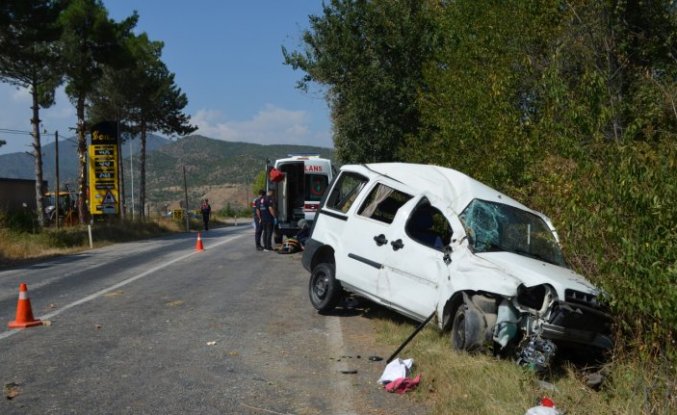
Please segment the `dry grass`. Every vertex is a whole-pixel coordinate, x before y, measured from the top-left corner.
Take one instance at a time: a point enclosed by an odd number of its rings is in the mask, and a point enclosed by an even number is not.
[[[76,253],[89,248],[88,228],[83,225],[58,229],[49,228],[36,233],[28,232],[0,227],[0,267],[15,265],[27,261],[54,256]],[[112,224],[94,224],[93,229],[94,246],[99,247],[119,242],[143,239],[171,232],[184,231],[183,227],[172,220],[161,218],[150,221],[123,222]]]
[[[512,414],[524,414],[540,397],[547,396],[553,399],[559,409],[569,415],[582,414],[677,414],[677,391],[675,387],[675,367],[668,364],[654,365],[627,358],[610,365],[610,375],[600,391],[595,391],[585,386],[578,370],[569,366],[562,367],[547,378],[547,383],[541,382],[537,375],[509,361],[485,355],[471,355],[455,352],[450,348],[448,338],[433,328],[425,328],[403,351],[400,356],[404,358],[414,357],[415,363],[415,374],[422,373],[422,385],[412,394],[412,398],[426,404],[433,414],[472,414],[479,415]],[[411,323],[386,316],[377,318],[379,341],[397,347],[416,327]]]

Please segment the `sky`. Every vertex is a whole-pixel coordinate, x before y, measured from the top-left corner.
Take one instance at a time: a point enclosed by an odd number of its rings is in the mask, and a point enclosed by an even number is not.
[[[307,94],[295,87],[305,73],[283,64],[282,45],[289,50],[302,50],[301,34],[308,26],[308,16],[321,14],[322,0],[203,0],[181,1],[151,0],[103,0],[110,17],[119,21],[137,11],[140,17],[135,33],[146,32],[150,39],[164,41],[162,60],[175,75],[175,82],[188,97],[189,103],[185,110],[199,130],[194,133],[216,139],[264,144],[298,144],[332,147],[329,111],[320,86],[312,88]],[[29,92],[0,82],[0,128],[30,132],[31,102]],[[57,92],[56,106],[41,110],[42,130],[51,134],[42,139],[43,145],[53,141],[52,134],[58,130],[60,138],[72,136],[76,121],[75,110],[61,87]],[[0,148],[0,154],[30,151],[31,137],[26,134],[9,134],[0,130],[0,138],[8,143]]]

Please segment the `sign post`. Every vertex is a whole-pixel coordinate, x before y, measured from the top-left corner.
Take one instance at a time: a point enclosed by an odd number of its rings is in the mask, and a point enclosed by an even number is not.
[[[101,122],[91,127],[91,144],[89,148],[89,202],[91,215],[119,215],[120,209],[118,153],[117,122]]]

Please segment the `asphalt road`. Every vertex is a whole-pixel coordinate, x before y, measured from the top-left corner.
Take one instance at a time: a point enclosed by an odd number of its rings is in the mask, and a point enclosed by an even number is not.
[[[195,252],[195,233],[112,246],[0,272],[0,381],[14,398],[0,400],[0,414],[422,414],[428,411],[415,405],[407,396],[389,395],[376,384],[385,364],[368,361],[370,355],[388,356],[392,350],[376,343],[372,321],[351,311],[325,317],[314,312],[307,298],[308,273],[301,267],[299,254],[289,255],[254,251],[251,227],[213,229],[203,236],[205,252]],[[34,315],[51,323],[47,326],[9,331],[5,324],[14,319],[19,282],[27,282]]]

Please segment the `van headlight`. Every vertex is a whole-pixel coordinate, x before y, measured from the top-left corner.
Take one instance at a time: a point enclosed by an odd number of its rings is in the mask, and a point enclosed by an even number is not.
[[[523,307],[543,312],[547,309],[552,301],[556,296],[554,290],[549,285],[543,284],[530,287],[527,287],[522,284],[517,288],[517,295],[516,299],[518,304]]]

